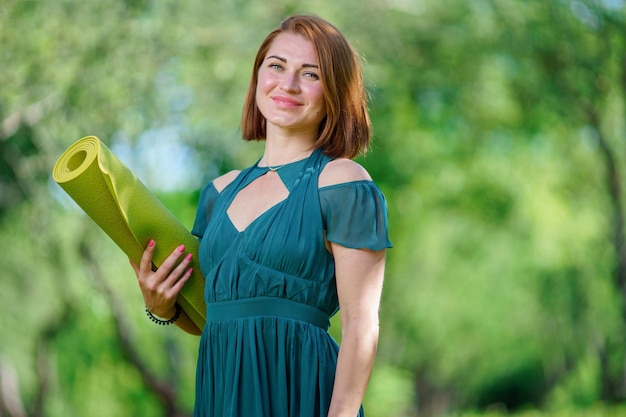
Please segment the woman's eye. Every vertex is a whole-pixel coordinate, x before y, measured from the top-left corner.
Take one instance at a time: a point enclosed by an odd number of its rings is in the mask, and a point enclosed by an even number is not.
[[[305,77],[317,80],[320,78],[318,74],[311,72],[308,72],[304,73],[304,75]]]
[[[282,69],[282,66],[276,63],[271,63],[270,65],[269,63],[269,68],[278,70]]]

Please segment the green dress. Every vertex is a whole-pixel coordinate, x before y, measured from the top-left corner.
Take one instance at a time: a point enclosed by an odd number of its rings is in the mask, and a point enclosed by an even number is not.
[[[318,188],[318,176],[330,159],[318,149],[306,159],[285,165],[277,171],[289,192],[288,197],[259,216],[244,231],[237,231],[225,212],[237,193],[269,170],[256,164],[242,171],[221,193],[210,183],[202,190],[193,231],[200,238],[199,263],[205,278],[205,300],[207,304],[207,318],[200,342],[196,381],[195,417],[326,417],[332,393],[339,346],[328,333],[329,319],[339,309],[333,258],[326,248],[324,238],[348,247],[378,250],[391,246],[387,235],[387,206],[383,195],[373,181],[358,181]]]

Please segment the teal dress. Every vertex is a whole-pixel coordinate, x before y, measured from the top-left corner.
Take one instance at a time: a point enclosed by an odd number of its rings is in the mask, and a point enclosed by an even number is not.
[[[390,247],[387,231],[387,206],[383,195],[372,181],[358,181],[318,188],[318,176],[330,159],[318,149],[309,158],[285,165],[277,171],[289,192],[288,197],[259,216],[244,231],[238,231],[225,213],[237,193],[269,170],[256,164],[244,170],[220,193],[210,182],[202,191],[193,231],[200,239],[199,262],[205,278],[205,299],[207,306],[207,320],[201,336],[197,367],[195,417],[326,417],[332,393],[339,346],[328,333],[329,319],[339,309],[333,258],[326,248],[324,238],[347,247],[378,250]]]

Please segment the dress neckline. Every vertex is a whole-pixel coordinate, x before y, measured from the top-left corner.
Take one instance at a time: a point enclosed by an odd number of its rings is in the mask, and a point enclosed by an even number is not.
[[[259,158],[255,164],[254,163],[254,168],[260,170],[264,171],[279,172],[285,169],[291,168],[298,165],[310,160],[312,156],[318,152],[318,149],[314,149],[312,153],[304,158],[278,165],[270,166],[258,166],[263,157]]]
[[[308,156],[299,160],[284,164],[279,166],[281,168],[270,170],[269,166],[260,166],[258,165],[262,158],[262,156],[251,168],[250,174],[252,175],[251,179],[259,177],[268,174],[272,172],[278,175],[289,190],[291,192],[303,174],[311,164],[315,164],[317,157],[321,152],[321,148],[317,148]]]

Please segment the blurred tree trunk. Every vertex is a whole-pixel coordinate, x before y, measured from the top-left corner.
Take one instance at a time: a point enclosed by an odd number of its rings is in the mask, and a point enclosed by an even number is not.
[[[605,165],[607,186],[612,214],[612,226],[613,244],[615,255],[615,263],[613,269],[613,282],[621,296],[621,310],[623,321],[622,328],[626,331],[626,246],[624,224],[624,214],[622,201],[623,187],[614,152],[600,127],[600,117],[594,108],[589,107],[587,111],[590,123],[597,135],[598,145]],[[612,335],[606,335],[605,339],[597,348],[600,361],[601,381],[601,399],[608,402],[617,402],[626,398],[626,376],[624,372],[625,366],[623,352],[624,332],[622,331],[616,337]],[[623,366],[616,366],[615,361],[617,355]]]
[[[590,100],[584,103],[588,121],[590,125],[595,131],[598,145],[604,165],[607,190],[611,207],[612,231],[612,244],[615,256],[612,281],[617,293],[621,295],[621,303],[620,307],[622,320],[621,329],[616,335],[609,334],[605,336],[605,340],[597,347],[601,369],[601,400],[608,402],[619,402],[626,399],[626,355],[624,351],[626,328],[626,240],[625,217],[623,202],[624,189],[622,180],[623,174],[620,170],[619,159],[604,131],[600,108]],[[605,25],[601,38],[609,62],[611,56],[615,56],[623,64],[619,68],[620,72],[617,79],[621,83],[622,97],[622,108],[626,115],[626,54],[619,50],[615,51],[615,43],[626,31],[626,22],[596,8],[593,10],[601,16]],[[600,96],[607,96],[609,92],[597,87]],[[597,80],[596,86],[603,86],[608,89],[604,82]]]
[[[454,394],[451,387],[439,387],[435,385],[427,372],[421,371],[414,371],[415,379],[415,385],[417,393],[417,407],[419,416],[426,417],[431,417],[444,415],[449,410],[455,408]]]

